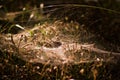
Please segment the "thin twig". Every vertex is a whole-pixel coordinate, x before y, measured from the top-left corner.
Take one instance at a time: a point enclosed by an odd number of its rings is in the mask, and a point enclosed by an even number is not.
[[[12,35],[9,37],[11,37],[11,41],[13,45],[12,49],[13,47],[13,51],[15,48],[16,52],[20,53],[19,52],[18,48],[15,43]]]
[[[11,41],[15,47],[17,47],[13,39],[13,36],[11,34],[10,38],[11,36]]]

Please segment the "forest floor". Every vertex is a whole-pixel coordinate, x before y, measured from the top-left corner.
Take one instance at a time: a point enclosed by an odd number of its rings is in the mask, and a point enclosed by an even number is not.
[[[12,11],[4,12],[4,6],[0,4],[0,80],[119,80],[120,78],[119,73],[120,75],[120,47],[118,43],[120,42],[119,33],[120,28],[119,27],[119,14],[114,12],[114,10],[112,10],[101,8],[98,11],[99,7],[94,6],[82,5],[82,8],[77,6],[69,5],[68,6],[64,5],[51,5],[44,8],[45,9],[44,14],[42,13],[43,7],[38,8],[35,6],[31,8],[30,3],[20,11]],[[10,10],[12,10],[15,5],[8,5],[11,6]],[[22,8],[18,6],[18,10]],[[23,5],[19,4],[20,5],[23,7]],[[43,3],[40,4],[44,5]]]
[[[76,22],[72,22],[68,23],[69,22],[64,23],[64,22],[58,20],[51,23],[47,22],[43,24],[39,24],[30,29],[25,29],[17,34],[1,34],[0,47],[1,51],[3,52],[1,55],[1,65],[2,73],[1,71],[2,79],[12,78],[10,77],[12,76],[13,77],[17,76],[13,73],[8,73],[9,75],[6,74],[5,69],[8,65],[9,64],[14,67],[13,72],[15,68],[19,64],[19,65],[24,64],[23,67],[29,69],[30,65],[36,64],[39,71],[40,72],[33,72],[39,75],[39,79],[72,79],[70,78],[77,79],[81,79],[83,80],[86,75],[88,80],[95,79],[93,80],[100,79],[101,73],[102,73],[102,79],[107,74],[108,78],[112,80],[113,78],[113,73],[109,71],[112,71],[115,65],[118,65],[118,61],[120,56],[120,53],[110,51],[111,48],[107,42],[106,43],[101,40],[99,42],[99,37],[87,31],[82,27],[85,25],[80,25]],[[75,69],[77,73],[73,75],[72,72],[68,72],[70,71],[74,71],[73,66],[77,65]],[[54,73],[49,76],[50,75],[46,73],[47,68],[48,70],[49,68],[48,73],[50,69],[50,73],[54,72],[54,67],[55,69],[55,75]],[[99,72],[99,70],[103,67],[104,67],[103,71],[106,71],[106,72]],[[109,65],[111,69],[106,70],[106,65],[108,66]],[[87,75],[86,73],[87,69],[91,70],[90,71]],[[12,63],[15,63],[15,66],[10,63],[11,61],[12,59]],[[39,65],[43,65],[42,69],[41,70]],[[12,58],[12,56],[16,57],[16,59]],[[19,76],[24,76],[21,73]],[[23,71],[24,72],[24,68],[21,68]],[[58,67],[62,65],[62,68]],[[106,74],[107,70],[110,73],[107,73]],[[28,79],[28,76],[27,77],[27,78],[23,77],[23,78]],[[17,60],[19,63],[16,64]],[[30,69],[37,67],[35,66]],[[69,74],[64,73],[62,72],[66,72]],[[25,74],[28,75],[26,72],[24,75],[25,77]],[[34,73],[29,73],[32,75]],[[22,79],[22,77],[18,78]],[[7,54],[4,53],[8,52],[7,53]],[[18,68],[17,71],[19,71]],[[60,72],[57,71],[61,70],[60,71]],[[19,73],[15,72],[16,73],[18,74]],[[92,75],[89,74],[92,73]],[[38,76],[34,77],[37,78],[37,77]],[[8,63],[7,65],[5,64]],[[29,62],[29,67],[28,65]],[[82,66],[85,65],[87,66]],[[50,67],[45,67],[48,66]],[[80,71],[79,73],[77,72]],[[78,75],[80,74],[81,76]]]

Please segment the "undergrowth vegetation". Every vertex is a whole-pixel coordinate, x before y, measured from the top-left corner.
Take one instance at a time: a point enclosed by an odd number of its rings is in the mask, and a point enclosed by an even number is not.
[[[70,65],[70,64],[59,65],[59,66],[47,64],[47,63],[43,65],[43,64],[38,63],[32,64],[24,61],[17,57],[18,56],[10,55],[9,53],[5,52],[1,52],[0,57],[1,55],[0,60],[2,64],[0,64],[0,68],[1,72],[0,74],[1,76],[1,80],[14,80],[18,79],[28,80],[26,79],[33,80],[45,80],[43,79],[52,80],[66,80],[73,79],[90,80],[119,80],[119,72],[117,72],[119,69],[119,64],[115,64],[100,62],[96,62],[86,63]],[[117,71],[116,69],[117,66]]]
[[[12,0],[5,2],[2,0],[0,0],[1,4],[0,5],[0,80],[119,80],[120,68],[120,54],[119,56],[120,50],[120,37],[119,33],[120,29],[120,5],[119,7],[120,2],[116,0],[110,0],[106,1],[102,0],[94,1],[85,0],[77,1],[72,0],[68,1],[58,1],[54,0],[50,2],[51,1],[38,1],[30,0],[30,2],[26,1],[18,1]],[[97,53],[89,48],[87,49],[83,47],[79,47],[79,50],[77,49],[77,45],[84,45],[85,44],[92,44],[91,48],[96,48]],[[61,47],[67,44],[66,50],[61,51],[63,57],[56,55],[62,50]],[[22,3],[28,2],[26,5]],[[73,47],[69,47],[72,43]],[[47,49],[49,51],[43,51]],[[65,57],[66,60],[64,60],[64,55]],[[73,44],[78,44],[74,46]],[[51,51],[56,51],[54,52]]]

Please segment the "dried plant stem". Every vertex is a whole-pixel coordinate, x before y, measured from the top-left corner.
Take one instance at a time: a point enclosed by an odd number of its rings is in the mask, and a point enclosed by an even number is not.
[[[120,53],[112,52],[104,50],[98,49],[99,48],[89,47],[90,46],[86,47],[85,46],[83,47],[82,48],[82,49],[86,49],[97,53],[106,54],[111,54],[116,56],[120,56]]]
[[[11,41],[13,45],[12,49],[16,51],[18,54],[19,52],[19,50],[14,41],[13,36],[14,35],[9,36],[11,37]]]

